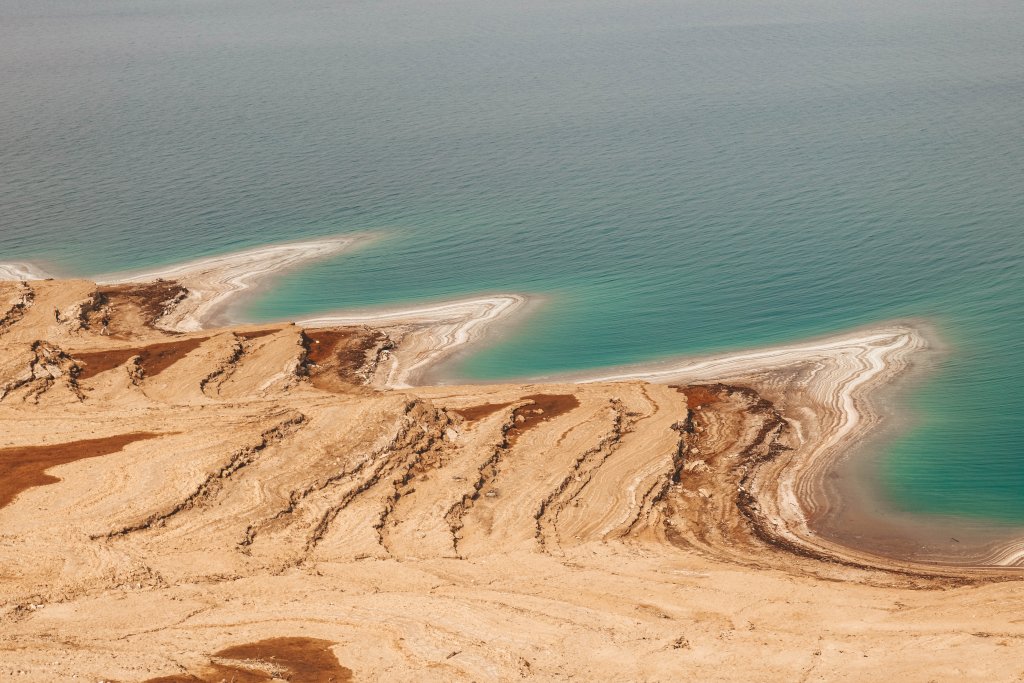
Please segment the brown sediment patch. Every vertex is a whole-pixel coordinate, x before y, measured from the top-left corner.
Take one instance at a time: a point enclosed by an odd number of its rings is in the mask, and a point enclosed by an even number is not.
[[[484,418],[498,411],[511,405],[511,401],[502,403],[491,403],[457,409],[451,409],[451,411],[459,415],[468,422],[473,422]]]
[[[685,396],[687,400],[687,406],[690,410],[713,404],[721,400],[721,392],[728,387],[721,384],[708,385],[672,386],[672,388]]]
[[[278,328],[273,328],[271,329],[235,332],[237,336],[247,341],[253,340],[274,334],[282,330]]]
[[[73,358],[81,364],[81,370],[77,376],[77,380],[86,380],[100,373],[126,364],[132,357],[139,356],[139,365],[146,377],[153,377],[158,375],[209,339],[209,337],[197,337],[139,347],[134,347],[88,352],[72,352]]]
[[[139,324],[154,329],[159,320],[176,304],[186,297],[188,290],[178,282],[166,280],[157,280],[149,283],[137,284],[109,285],[99,288],[96,293],[101,305],[89,315],[90,325],[97,323],[113,336],[134,337],[137,333]]]
[[[223,681],[233,681],[237,683],[257,683],[275,680],[292,681],[296,683],[340,683],[352,680],[352,671],[340,664],[331,650],[332,643],[326,640],[302,637],[281,637],[230,647],[219,651],[211,657],[211,662],[203,671],[196,674],[174,675],[148,679],[145,683],[219,683]],[[223,660],[230,660],[239,664],[227,663]]]
[[[523,434],[543,422],[557,417],[579,407],[580,403],[576,396],[572,394],[536,394],[523,397],[521,400],[529,400],[529,404],[516,408],[513,412],[513,425],[506,434],[507,442],[510,446]]]
[[[0,509],[13,501],[18,494],[30,488],[59,482],[60,478],[44,473],[48,468],[81,460],[110,454],[121,450],[128,445],[135,442],[155,438],[162,435],[152,432],[137,432],[108,437],[42,446],[16,447],[0,449]]]
[[[394,348],[386,334],[368,327],[309,329],[303,331],[303,344],[306,349],[306,366],[315,387],[327,389],[336,389],[339,381],[344,384],[364,384],[375,367],[381,351]]]
[[[668,515],[686,519],[686,524],[665,526],[666,539],[681,548],[693,548],[693,538],[708,552],[715,555],[722,547],[771,549],[802,559],[855,570],[878,571],[912,580],[914,588],[973,585],[987,580],[979,576],[961,576],[936,569],[927,571],[841,556],[827,549],[796,542],[785,534],[771,515],[766,513],[754,492],[754,482],[763,467],[768,467],[792,448],[783,441],[790,424],[773,402],[765,398],[755,389],[740,385],[716,383],[712,384],[672,387],[689,397],[692,392],[697,405],[690,404],[691,413],[677,427],[681,437],[673,482],[682,484],[683,496],[669,494],[666,499]],[[713,405],[713,409],[693,412],[694,408]],[[787,567],[794,570],[797,566],[787,559]],[[808,571],[818,571],[820,567],[807,565]],[[753,550],[763,559],[762,550]],[[867,576],[860,580],[875,581]]]

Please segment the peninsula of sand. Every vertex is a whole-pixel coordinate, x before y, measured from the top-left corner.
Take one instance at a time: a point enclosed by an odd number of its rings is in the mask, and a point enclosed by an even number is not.
[[[348,237],[269,246],[153,271],[86,280],[52,279],[31,264],[0,264],[0,677],[6,680],[178,681],[513,680],[1018,680],[1024,673],[1024,622],[1018,616],[1023,545],[1002,543],[956,561],[917,563],[834,542],[815,527],[836,502],[827,481],[838,459],[864,440],[881,419],[871,397],[906,370],[929,342],[915,325],[897,323],[800,344],[552,379],[487,385],[438,383],[442,363],[526,312],[533,298],[510,293],[381,311],[341,312],[295,323],[241,324],[231,306],[268,276],[318,258],[335,257],[365,239]]]

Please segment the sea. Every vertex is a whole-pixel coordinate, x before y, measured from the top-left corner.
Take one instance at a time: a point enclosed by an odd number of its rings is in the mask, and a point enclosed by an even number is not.
[[[0,261],[31,260],[63,275],[89,275],[170,263],[272,242],[371,231],[379,238],[358,250],[285,275],[243,311],[254,322],[330,311],[506,291],[536,295],[541,302],[528,317],[451,368],[452,375],[476,381],[526,377],[789,342],[896,320],[922,321],[941,342],[922,373],[886,405],[892,428],[864,457],[870,504],[879,516],[910,516],[939,530],[963,522],[980,530],[1024,526],[1024,4],[1017,0],[294,0],[1,0],[0,5]]]

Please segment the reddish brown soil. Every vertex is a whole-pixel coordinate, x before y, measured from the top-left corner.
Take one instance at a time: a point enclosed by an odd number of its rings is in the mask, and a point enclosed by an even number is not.
[[[300,637],[285,637],[268,639],[224,649],[212,655],[214,659],[239,661],[239,665],[232,665],[221,662],[212,662],[199,674],[174,675],[150,679],[144,683],[219,683],[223,681],[233,681],[237,683],[257,683],[279,679],[301,683],[339,683],[352,680],[352,671],[340,664],[330,649],[333,643],[325,640]]]
[[[484,418],[498,411],[511,405],[511,402],[503,403],[491,403],[459,409],[450,409],[454,412],[458,414],[468,422],[473,422]]]
[[[369,360],[368,356],[373,349],[381,345],[387,338],[383,333],[364,327],[308,330],[303,331],[305,346],[307,350],[307,368],[315,386],[327,389],[336,388],[337,381],[348,384],[363,384],[362,379],[357,375],[367,364]]]
[[[536,394],[523,397],[523,401],[528,399],[531,403],[516,409],[513,413],[515,424],[507,433],[507,438],[509,445],[514,444],[518,437],[542,422],[552,419],[577,408],[580,404],[576,396],[569,394]]]
[[[687,400],[687,408],[692,409],[713,404],[720,401],[721,385],[694,385],[690,386],[675,386],[674,388],[685,396]]]
[[[149,327],[153,327],[169,305],[187,294],[187,289],[173,281],[158,280],[153,282],[141,284],[115,285],[99,288],[96,292],[109,311],[106,317],[102,312],[94,312],[90,317],[90,324],[98,323],[99,328],[105,320],[111,333],[117,336],[133,336],[132,327],[136,319]]]
[[[48,468],[81,460],[110,454],[121,450],[131,443],[154,438],[161,435],[149,432],[137,432],[109,437],[42,446],[20,447],[0,449],[0,508],[6,507],[20,493],[30,488],[59,482],[60,478],[44,473]]]
[[[209,337],[199,337],[155,344],[143,347],[135,347],[89,352],[72,352],[72,356],[83,365],[77,377],[78,380],[86,380],[102,372],[121,366],[134,356],[139,355],[139,364],[147,378],[156,376],[200,346]]]

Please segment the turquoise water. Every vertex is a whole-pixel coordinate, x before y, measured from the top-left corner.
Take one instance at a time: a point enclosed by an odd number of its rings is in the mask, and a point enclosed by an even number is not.
[[[234,0],[7,0],[0,5],[0,260],[39,259],[68,274],[88,274],[169,262],[265,242],[371,230],[385,237],[358,252],[288,276],[247,312],[254,319],[276,319],[341,308],[496,291],[544,295],[546,305],[506,339],[465,360],[457,371],[474,379],[533,375],[792,340],[898,317],[927,318],[950,347],[929,376],[899,407],[916,418],[880,460],[881,499],[896,509],[1024,523],[1024,277],[1024,4],[1013,1],[762,2],[735,0],[680,2],[373,2]]]

